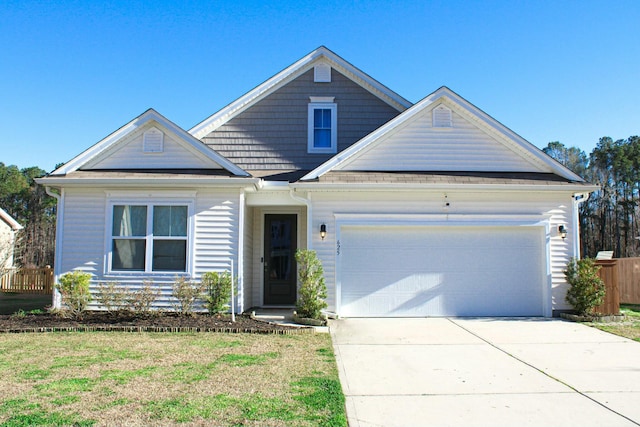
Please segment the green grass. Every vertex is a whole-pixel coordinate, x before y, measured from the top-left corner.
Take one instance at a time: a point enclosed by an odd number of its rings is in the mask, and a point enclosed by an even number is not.
[[[626,315],[626,320],[622,322],[602,323],[593,323],[592,326],[604,331],[628,338],[640,342],[640,305],[628,305],[621,305],[620,312]]]
[[[621,305],[621,312],[631,318],[634,319],[640,320],[640,305],[633,305],[630,304],[626,305]]]
[[[313,334],[273,336],[234,334],[145,334],[91,332],[87,333],[20,334],[0,334],[0,385],[4,391],[0,396],[0,427],[6,426],[179,425],[183,424],[240,426],[346,426],[345,408],[329,334]]]

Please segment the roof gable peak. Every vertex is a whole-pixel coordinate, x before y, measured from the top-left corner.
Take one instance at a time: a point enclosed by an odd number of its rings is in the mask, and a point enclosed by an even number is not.
[[[144,128],[148,125],[155,127],[156,124],[165,129],[189,147],[198,156],[218,165],[235,175],[240,176],[248,176],[249,174],[195,138],[190,134],[162,115],[151,107],[142,114],[123,126],[57,169],[52,172],[51,175],[63,175],[73,172],[94,161],[109,150],[113,149],[123,142],[127,136]]]
[[[401,112],[413,105],[409,101],[374,79],[339,56],[326,47],[322,45],[253,89],[241,97],[226,106],[189,130],[194,137],[200,139],[219,127],[280,88],[309,70],[319,61],[325,61],[338,71]]]
[[[313,180],[330,171],[340,169],[362,156],[369,150],[384,141],[400,129],[420,119],[420,115],[440,105],[444,105],[455,112],[496,141],[534,167],[540,172],[547,172],[554,173],[570,181],[583,182],[583,179],[545,154],[523,138],[447,87],[442,86],[418,102],[410,108],[323,164],[300,179],[303,180]]]

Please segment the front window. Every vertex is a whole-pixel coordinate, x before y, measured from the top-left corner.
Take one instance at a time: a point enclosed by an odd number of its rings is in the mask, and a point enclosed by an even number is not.
[[[308,143],[308,153],[337,153],[337,107],[335,103],[318,102],[309,104]]]
[[[149,272],[161,272],[168,271],[183,272],[187,270],[188,212],[188,205],[126,205],[113,205],[113,214],[111,240],[111,271]]]

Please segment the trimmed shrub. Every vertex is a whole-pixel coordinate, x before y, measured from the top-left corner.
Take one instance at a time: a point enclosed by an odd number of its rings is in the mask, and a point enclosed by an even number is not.
[[[210,314],[217,314],[226,312],[230,308],[231,291],[233,286],[230,271],[224,271],[220,273],[216,272],[207,272],[203,274],[201,279],[204,292],[205,305]]]
[[[145,316],[150,314],[153,303],[160,295],[160,290],[153,286],[153,281],[149,280],[145,280],[141,289],[134,291],[126,290],[126,301],[127,309],[137,315]]]
[[[126,288],[121,287],[118,282],[110,282],[106,283],[100,283],[98,286],[98,292],[96,298],[97,302],[105,308],[110,313],[115,313],[124,309],[129,293]]]
[[[299,317],[314,319],[322,319],[322,309],[326,308],[327,304],[325,300],[327,297],[327,291],[323,275],[323,267],[315,252],[311,250],[298,250],[295,255],[298,266],[298,271],[299,287],[297,305],[297,313]]]
[[[70,314],[71,316],[79,318],[93,298],[89,290],[89,286],[92,274],[80,271],[71,271],[59,277],[59,283],[55,285],[62,297],[62,303],[67,307],[62,310]]]
[[[195,303],[198,299],[202,298],[204,287],[202,283],[198,284],[189,280],[185,277],[176,277],[172,290],[172,295],[175,300],[172,304],[175,310],[182,315],[192,315]]]
[[[583,315],[593,314],[594,308],[603,303],[605,295],[605,283],[596,275],[601,268],[595,265],[595,260],[588,258],[577,260],[573,257],[567,265],[564,275],[570,287],[566,296],[566,300],[575,309],[578,314]]]

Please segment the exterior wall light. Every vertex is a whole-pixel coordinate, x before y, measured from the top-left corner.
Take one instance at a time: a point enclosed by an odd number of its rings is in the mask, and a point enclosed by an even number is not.
[[[326,236],[327,231],[326,230],[326,224],[322,223],[320,227],[320,236],[322,240],[324,240]]]
[[[560,225],[558,228],[558,232],[560,236],[564,239],[567,237],[567,233],[568,233],[567,229],[564,225]]]

